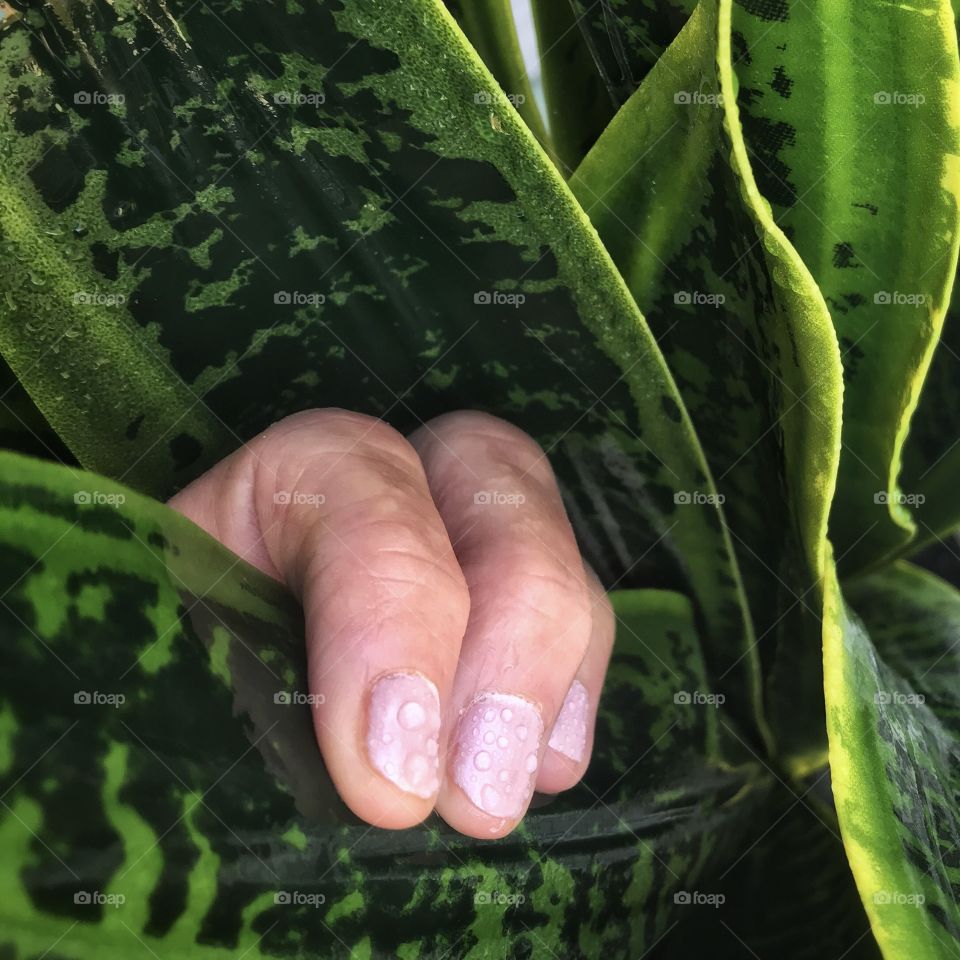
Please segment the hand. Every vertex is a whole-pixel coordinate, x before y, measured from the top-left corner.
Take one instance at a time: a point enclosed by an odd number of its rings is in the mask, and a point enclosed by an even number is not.
[[[275,424],[173,497],[170,504],[262,571],[284,582],[300,599],[305,610],[308,671],[316,738],[340,795],[356,814],[377,827],[400,828],[416,824],[434,808],[451,826],[473,837],[494,838],[509,833],[523,816],[534,788],[548,793],[568,789],[581,778],[589,761],[596,708],[615,632],[611,608],[596,577],[584,567],[546,454],[530,437],[502,420],[477,412],[458,412],[435,418],[406,439],[382,421],[336,408],[298,413]]]

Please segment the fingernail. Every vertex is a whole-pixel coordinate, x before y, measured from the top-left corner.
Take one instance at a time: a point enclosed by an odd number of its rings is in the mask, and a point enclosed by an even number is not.
[[[527,700],[510,694],[488,693],[475,700],[464,712],[459,723],[457,745],[453,771],[456,782],[475,805],[489,815],[514,820],[522,814],[533,791],[543,727],[539,710]]]
[[[582,761],[586,751],[589,698],[586,688],[579,680],[575,680],[569,689],[548,741],[548,746],[576,762]]]
[[[368,753],[372,766],[399,788],[422,798],[432,797],[439,788],[439,759],[438,752],[440,721],[439,695],[434,684],[422,676],[412,673],[395,673],[380,678],[373,686],[370,697],[367,742]]]

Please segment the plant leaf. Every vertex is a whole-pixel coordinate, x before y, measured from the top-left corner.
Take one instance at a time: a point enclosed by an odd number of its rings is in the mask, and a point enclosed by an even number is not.
[[[278,417],[311,406],[339,405],[385,417],[404,432],[449,409],[469,407],[493,411],[532,433],[551,454],[587,557],[607,584],[662,586],[693,595],[710,642],[712,669],[748,729],[759,709],[757,669],[739,576],[718,508],[676,511],[674,489],[712,489],[708,468],[662,356],[611,260],[561,179],[441,4],[428,0],[270,5],[222,0],[198,5],[144,1],[120,14],[112,3],[97,1],[74,8],[67,23],[49,6],[4,32],[0,44],[0,137],[9,147],[0,217],[9,256],[32,266],[2,277],[15,309],[0,317],[0,349],[36,402],[85,465],[163,496]],[[150,49],[149,69],[141,69],[136,51]],[[477,90],[490,90],[493,103],[475,103]]]
[[[830,316],[813,279],[773,218],[756,185],[740,128],[731,53],[730,3],[702,4],[635,94],[620,111],[570,181],[643,310],[674,373],[711,465],[744,578],[768,689],[767,704],[779,743],[798,765],[822,763],[823,741],[819,579],[822,575],[827,517],[839,451],[841,368]]]
[[[578,16],[571,1],[531,0],[540,56],[541,78],[553,151],[553,159],[566,178],[574,171],[614,114],[614,106],[584,37],[584,26],[580,18],[588,16],[585,11]]]
[[[54,951],[64,960],[124,960],[140,950],[192,960],[302,956],[492,956],[546,950],[565,955],[642,954],[672,923],[674,891],[695,888],[700,876],[732,859],[763,803],[769,775],[757,762],[719,765],[720,737],[734,728],[713,708],[683,701],[680,691],[711,696],[690,603],[680,595],[654,590],[614,594],[619,623],[615,657],[601,703],[595,756],[585,782],[559,798],[540,798],[517,833],[496,843],[462,838],[436,818],[408,831],[377,831],[349,816],[328,782],[314,738],[309,706],[277,702],[277,693],[307,693],[300,614],[277,584],[252,569],[181,516],[106,479],[0,453],[0,618],[4,655],[0,684],[0,918],[5,946],[26,957]]]
[[[921,569],[901,562],[845,586],[848,608],[834,578],[830,586],[825,622],[824,649],[831,767],[837,810],[849,859],[875,933],[885,957],[939,958],[955,955],[960,937],[957,842],[960,831],[957,774],[960,758],[956,639],[960,630],[960,592]]]
[[[552,157],[553,147],[535,98],[521,50],[511,0],[445,0],[446,5],[477,52],[545,151]],[[489,91],[480,89],[474,95],[480,102],[491,102]]]
[[[949,301],[960,239],[960,142],[957,38],[949,0],[929,0],[908,4],[819,0],[813,3],[736,4],[733,17],[740,116],[760,191],[816,281],[830,309],[844,359],[843,449],[830,529],[842,574],[875,565],[903,548],[916,532],[908,505],[915,490],[898,486],[903,444]]]

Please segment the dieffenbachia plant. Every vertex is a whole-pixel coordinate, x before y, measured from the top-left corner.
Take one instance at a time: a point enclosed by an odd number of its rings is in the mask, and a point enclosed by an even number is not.
[[[537,957],[743,956],[936,958],[960,955],[960,593],[906,558],[960,525],[956,313],[948,314],[960,235],[960,65],[950,3],[803,0],[532,4],[542,68],[542,103],[504,0],[350,0],[256,4],[246,0],[0,3],[0,243],[5,254],[0,289],[0,598],[0,958]],[[612,592],[619,630],[589,774],[574,792],[538,800],[516,834],[492,844],[463,839],[435,819],[409,832],[381,833],[351,817],[328,781],[309,725],[299,609],[281,589],[159,502],[264,426],[297,409],[334,404],[380,415],[404,431],[448,408],[488,409],[530,431],[549,451],[585,556]]]

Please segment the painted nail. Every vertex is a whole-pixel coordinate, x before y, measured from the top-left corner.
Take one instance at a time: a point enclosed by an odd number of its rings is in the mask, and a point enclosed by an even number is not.
[[[437,689],[432,682],[415,673],[395,673],[380,678],[373,686],[370,697],[367,742],[368,754],[373,767],[401,789],[422,798],[432,797],[439,788],[439,751],[440,709]]]
[[[569,689],[548,741],[548,746],[576,762],[581,762],[585,754],[587,738],[587,726],[589,699],[586,688],[579,680],[575,680]]]
[[[514,820],[521,815],[533,791],[543,727],[539,710],[529,701],[510,694],[489,693],[482,695],[465,710],[460,720],[453,770],[455,780],[471,801],[489,815]]]

